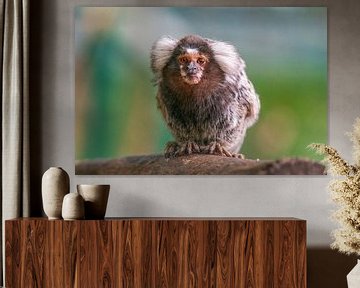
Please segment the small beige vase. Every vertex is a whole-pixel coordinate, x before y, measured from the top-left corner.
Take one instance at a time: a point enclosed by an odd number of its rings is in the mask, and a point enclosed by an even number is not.
[[[82,197],[79,193],[75,192],[76,193],[70,193],[66,195],[65,196],[63,200],[62,211],[62,216],[64,220],[77,220],[84,219],[85,214],[84,209],[84,201]]]
[[[59,167],[51,167],[43,174],[42,181],[42,192],[43,208],[45,212],[49,219],[61,219],[62,205],[63,199],[65,195],[69,193],[69,176],[66,171]]]
[[[85,219],[104,219],[106,212],[107,205],[110,187],[110,185],[101,185],[85,184],[77,185],[77,189],[78,193],[82,196],[85,202]]]

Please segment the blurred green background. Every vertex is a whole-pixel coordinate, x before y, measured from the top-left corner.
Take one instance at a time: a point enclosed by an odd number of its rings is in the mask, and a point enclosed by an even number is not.
[[[248,75],[260,97],[262,107],[259,120],[248,132],[241,152],[248,158],[271,159],[290,156],[296,156],[317,159],[306,147],[310,142],[327,142],[327,9],[322,7],[310,8],[289,7],[251,8],[217,8],[99,7],[77,7],[75,11],[76,85],[76,159],[113,158],[131,155],[161,153],[165,145],[172,137],[156,107],[156,90],[151,81],[152,77],[149,56],[152,43],[164,34],[179,38],[189,34],[196,34],[213,39],[227,41],[235,45],[246,62]]]

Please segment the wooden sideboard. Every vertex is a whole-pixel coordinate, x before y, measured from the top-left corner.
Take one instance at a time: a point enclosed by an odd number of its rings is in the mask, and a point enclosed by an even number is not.
[[[108,287],[131,287],[135,288],[156,287],[193,287],[260,288],[264,287],[285,288],[306,288],[306,221],[293,218],[137,218],[120,218],[101,220],[85,220],[77,221],[49,220],[42,218],[22,218],[5,221],[6,265],[6,287],[39,287],[52,288],[75,287],[93,288]]]

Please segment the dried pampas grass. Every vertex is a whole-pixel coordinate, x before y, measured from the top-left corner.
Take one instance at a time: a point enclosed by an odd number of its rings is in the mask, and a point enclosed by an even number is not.
[[[343,226],[332,232],[334,240],[331,247],[347,254],[355,254],[360,255],[360,117],[355,122],[353,129],[349,136],[353,144],[353,151],[354,165],[350,164],[341,157],[337,150],[330,146],[324,144],[314,143],[308,146],[318,153],[325,156],[324,161],[326,163],[329,173],[335,177],[329,184],[330,194],[333,201],[338,205],[338,209],[333,213],[332,218]]]

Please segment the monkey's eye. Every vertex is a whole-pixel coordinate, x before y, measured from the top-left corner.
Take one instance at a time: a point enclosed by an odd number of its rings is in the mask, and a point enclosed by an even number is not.
[[[200,57],[197,59],[197,63],[201,65],[204,65],[206,63],[206,59],[202,57]]]
[[[179,57],[178,60],[180,64],[186,64],[188,61],[189,60],[185,57]]]

